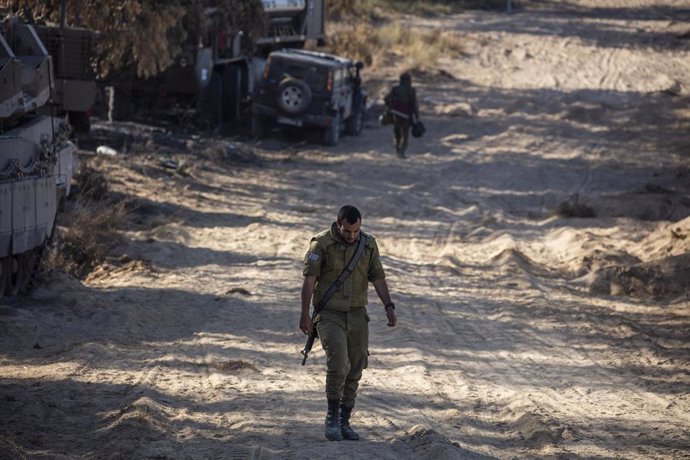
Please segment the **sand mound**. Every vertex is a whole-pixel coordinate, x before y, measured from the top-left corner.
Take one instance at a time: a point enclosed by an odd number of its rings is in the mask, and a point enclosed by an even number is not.
[[[667,300],[684,300],[689,298],[690,286],[690,253],[679,256],[674,256],[629,266],[610,266],[599,269],[585,276],[585,280],[591,294],[616,295],[624,295],[642,299]]]
[[[583,282],[591,293],[601,295],[624,295],[642,299],[651,299],[663,301],[687,299],[690,289],[690,217],[679,222],[663,225],[643,239],[634,249],[648,260],[642,260],[624,251],[609,251],[595,250],[583,258],[581,270],[584,274],[579,281]]]
[[[549,423],[536,413],[525,413],[514,422],[510,433],[515,436],[531,448],[540,449],[557,444],[563,441],[562,435],[565,430],[557,424]]]
[[[489,457],[469,451],[460,447],[458,443],[454,443],[449,440],[432,429],[421,425],[416,425],[407,432],[403,442],[415,453],[415,457],[421,459],[447,460],[466,459],[488,459]]]

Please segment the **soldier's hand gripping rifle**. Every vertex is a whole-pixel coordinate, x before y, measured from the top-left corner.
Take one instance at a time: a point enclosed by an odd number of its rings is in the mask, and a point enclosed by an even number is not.
[[[301,353],[303,356],[302,362],[302,366],[304,366],[308,357],[308,355],[312,348],[315,340],[317,337],[316,329],[312,326],[312,332],[308,335],[305,346]],[[316,316],[316,310],[312,317],[312,325],[314,320]]]
[[[314,326],[314,322],[318,314],[351,274],[364,251],[367,235],[360,231],[360,239],[354,254],[348,264],[314,307],[314,311],[312,315],[312,331],[307,337],[305,346],[301,353],[303,355],[302,364],[304,366],[308,357],[308,355],[312,348],[315,340],[318,336],[316,329]]]

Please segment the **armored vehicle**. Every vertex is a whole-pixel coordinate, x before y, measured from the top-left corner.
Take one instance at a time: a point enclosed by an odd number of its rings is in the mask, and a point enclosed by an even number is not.
[[[363,67],[363,63],[325,53],[304,50],[286,49],[270,53],[264,70],[263,77],[254,95],[252,107],[252,131],[255,136],[262,136],[267,134],[272,126],[277,125],[300,127],[315,127],[322,130],[322,142],[327,145],[337,145],[342,129],[350,135],[359,135],[363,125],[363,119],[367,95],[362,89],[360,72]]]
[[[24,293],[28,290],[46,244],[54,230],[56,215],[61,202],[70,192],[71,179],[75,169],[75,145],[68,140],[67,126],[64,119],[50,114],[56,110],[50,103],[55,92],[53,60],[33,26],[22,22],[18,17],[0,14],[0,83],[0,175],[0,297],[4,299]]]

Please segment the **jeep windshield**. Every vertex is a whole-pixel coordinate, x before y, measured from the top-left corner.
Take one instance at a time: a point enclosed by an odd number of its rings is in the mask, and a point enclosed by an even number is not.
[[[311,64],[296,64],[292,62],[284,60],[276,60],[270,63],[269,79],[278,82],[289,77],[304,81],[311,89],[321,89],[326,87],[327,77],[327,69]]]

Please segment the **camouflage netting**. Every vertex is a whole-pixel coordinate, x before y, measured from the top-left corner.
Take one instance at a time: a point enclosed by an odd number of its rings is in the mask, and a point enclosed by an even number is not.
[[[91,29],[99,32],[97,70],[99,75],[104,76],[124,66],[134,65],[137,75],[144,77],[152,76],[166,69],[182,51],[182,46],[186,41],[194,39],[200,29],[205,12],[212,8],[216,10],[218,15],[225,17],[228,25],[242,31],[252,39],[260,35],[266,30],[261,0],[122,0],[118,1],[98,0],[67,1],[66,16],[69,25]],[[22,14],[29,14],[38,22],[59,22],[60,12],[60,0],[2,0],[0,6]]]

